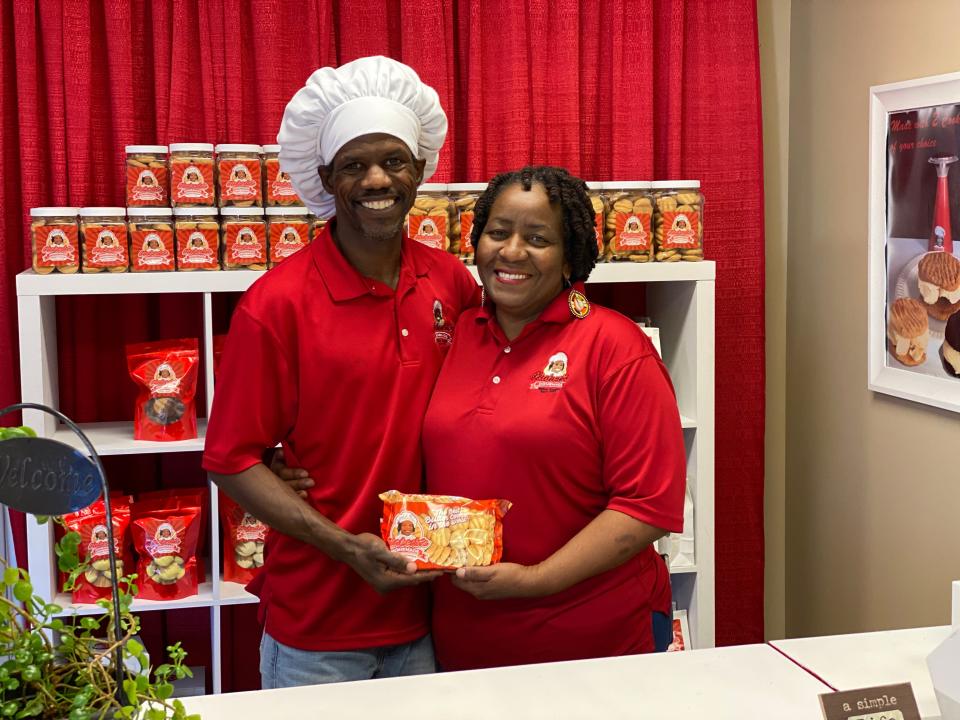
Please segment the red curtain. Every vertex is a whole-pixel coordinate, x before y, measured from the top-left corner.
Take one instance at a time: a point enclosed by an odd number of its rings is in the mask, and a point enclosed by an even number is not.
[[[0,406],[19,400],[15,275],[30,264],[28,209],[40,205],[123,205],[124,144],[187,141],[273,143],[285,103],[316,67],[382,53],[411,64],[438,92],[450,119],[450,130],[436,181],[484,181],[495,173],[531,162],[559,164],[588,179],[700,178],[707,198],[706,256],[717,261],[716,424],[717,644],[756,642],[763,638],[763,546],[764,290],[762,162],[756,6],[752,0],[381,0],[360,3],[335,0],[137,0],[128,4],[98,0],[0,3],[0,143],[3,161],[0,194]],[[133,386],[126,378],[122,344],[155,337],[199,336],[199,309],[195,297],[62,298],[58,306],[61,408],[80,422],[128,418]],[[219,308],[225,326],[228,307]]]

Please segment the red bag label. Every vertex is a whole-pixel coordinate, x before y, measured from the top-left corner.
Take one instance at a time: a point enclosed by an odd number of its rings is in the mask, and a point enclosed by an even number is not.
[[[648,251],[651,246],[651,215],[647,213],[624,213],[616,212],[615,217],[615,233],[611,244],[614,252],[634,253]]]
[[[266,262],[266,249],[265,228],[262,222],[248,224],[240,222],[229,222],[224,225],[224,238],[225,260],[234,265],[243,265],[260,264]]]
[[[171,160],[171,176],[173,199],[176,202],[190,203],[200,205],[214,205],[213,178],[213,160],[203,162]]]
[[[265,161],[266,165],[267,181],[267,198],[272,202],[282,204],[291,204],[300,201],[293,187],[290,177],[287,173],[280,170],[278,159],[269,159]]]
[[[595,235],[599,253],[603,254],[603,243],[605,220],[605,214],[602,212],[598,213],[595,213]]]
[[[260,164],[258,160],[219,160],[219,175],[221,186],[221,201],[251,201],[260,199],[261,180],[260,175]]]
[[[67,225],[52,225],[36,227],[34,231],[36,240],[37,252],[37,265],[44,267],[53,267],[78,264],[79,247],[78,242],[78,230],[75,224]]]
[[[174,270],[174,254],[173,250],[174,240],[173,232],[169,230],[135,230],[131,232],[131,253],[134,269],[149,271]]]
[[[664,249],[685,248],[694,248],[699,246],[699,212],[677,211],[662,212],[663,241],[660,247]]]
[[[295,222],[291,223],[270,223],[270,261],[275,264],[280,262],[305,247],[308,241],[309,227],[306,222]]]
[[[159,166],[143,167],[127,164],[127,206],[166,206],[166,201],[168,175],[167,168]]]
[[[211,229],[185,229],[177,228],[176,233],[176,239],[178,250],[177,262],[181,268],[219,269],[218,251],[219,247],[219,235],[217,230]]]
[[[409,215],[409,234],[412,239],[423,244],[436,249],[443,250],[445,245],[444,241],[447,231],[447,215]]]
[[[125,225],[113,225],[109,226],[93,225],[84,228],[85,266],[90,267],[119,267],[128,265],[127,234]]]
[[[465,211],[460,213],[460,226],[461,230],[460,245],[460,251],[461,255],[474,254],[474,248],[472,244],[472,230],[474,219],[474,211]]]

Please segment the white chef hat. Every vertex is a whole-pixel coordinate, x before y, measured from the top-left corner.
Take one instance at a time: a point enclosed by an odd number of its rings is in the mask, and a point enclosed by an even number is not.
[[[424,181],[436,171],[439,152],[447,133],[447,119],[435,90],[423,83],[413,69],[387,57],[373,56],[358,59],[337,68],[325,67],[315,71],[286,106],[277,140],[281,147],[279,157],[281,169],[289,174],[295,190],[312,212],[322,218],[331,217],[335,211],[334,198],[324,190],[317,168],[331,161],[339,149],[354,138],[373,133],[386,133],[404,141],[416,158],[425,159]]]

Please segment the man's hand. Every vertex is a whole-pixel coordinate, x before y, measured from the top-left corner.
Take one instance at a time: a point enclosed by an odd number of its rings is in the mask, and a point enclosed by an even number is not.
[[[539,597],[548,594],[539,566],[527,566],[514,563],[502,563],[489,566],[462,568],[458,569],[452,581],[455,586],[482,600],[514,598],[522,597],[526,598]]]
[[[348,564],[368,583],[379,593],[385,593],[398,588],[407,587],[434,580],[442,574],[440,571],[417,571],[417,565],[404,556],[397,553],[390,552],[381,538],[369,533],[363,533],[353,537],[347,555],[341,559]]]
[[[305,469],[288,467],[285,463],[285,458],[282,448],[277,448],[271,461],[270,470],[279,477],[302,498],[306,499],[308,495],[307,491],[314,486],[314,482]]]

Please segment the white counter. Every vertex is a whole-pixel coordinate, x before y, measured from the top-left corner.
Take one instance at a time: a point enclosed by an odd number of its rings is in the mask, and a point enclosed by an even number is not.
[[[925,659],[951,632],[950,626],[775,641],[771,643],[838,690],[844,690],[909,681],[912,685],[921,715],[925,720],[939,718],[940,714]]]
[[[374,719],[416,718],[557,720],[570,719],[635,720],[639,718],[734,720],[757,717],[784,720],[817,720],[821,717],[817,695],[829,689],[771,647],[764,645],[744,646],[678,653],[635,656],[337,684],[184,699],[188,711],[201,713],[203,720],[225,720],[301,718]]]

